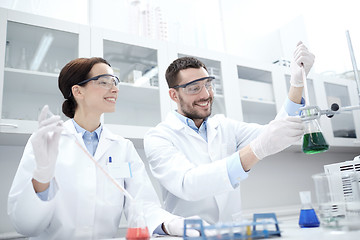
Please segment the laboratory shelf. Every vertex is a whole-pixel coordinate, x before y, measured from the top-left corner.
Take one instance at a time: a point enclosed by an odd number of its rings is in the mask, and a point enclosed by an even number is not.
[[[129,83],[122,83],[122,81],[119,85],[119,97],[123,99],[130,99],[134,98],[134,101],[138,100],[137,101],[137,102],[142,103],[146,102],[148,104],[159,104],[159,100],[153,97],[160,94],[159,93],[159,88],[155,86],[137,86],[133,84]],[[136,98],[133,96],[136,95]]]
[[[61,94],[57,86],[58,82],[58,74],[52,73],[43,72],[27,70],[12,68],[5,68],[5,78],[4,89],[7,91],[28,91],[34,93],[45,93],[43,92],[49,93],[49,92]]]
[[[241,98],[241,103],[243,114],[243,121],[245,122],[252,123],[267,124],[268,123],[276,117],[276,106],[275,102],[265,101],[260,100],[256,99],[249,99],[243,98],[242,100]]]
[[[31,120],[37,120],[41,109],[45,104],[49,105],[54,114],[61,114],[61,106],[64,99],[58,87],[58,79],[57,81],[58,74],[18,69],[6,68],[4,74],[5,80],[3,84],[3,89],[2,107],[1,118],[6,119]]]
[[[1,119],[0,122],[0,145],[19,146],[25,146],[26,143],[29,137],[38,127],[38,122],[36,121],[27,120],[7,119]]]
[[[274,100],[273,87],[271,83],[254,81],[245,79],[239,79],[239,88],[240,96],[244,99],[256,99],[262,101],[272,102],[275,104]]]
[[[152,86],[139,87],[129,83],[120,83],[120,86],[118,94],[118,98],[116,104],[116,111],[113,113],[105,113],[104,118],[104,122],[110,124],[128,125],[147,126],[154,126],[161,121],[160,102],[159,88]]]
[[[254,68],[253,67],[241,66],[238,65],[237,68],[238,79],[246,79],[259,82],[272,83],[272,72],[270,71]]]
[[[263,98],[258,98],[254,99],[254,98],[243,97],[242,96],[241,101],[246,102],[250,104],[252,103],[255,104],[260,104],[273,105],[277,104],[273,101],[269,101],[261,99]],[[264,107],[266,108],[265,105]]]

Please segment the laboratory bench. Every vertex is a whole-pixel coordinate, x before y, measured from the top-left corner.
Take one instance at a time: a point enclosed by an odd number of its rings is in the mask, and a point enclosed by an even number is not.
[[[300,240],[360,240],[360,230],[356,231],[346,231],[348,232],[332,231],[328,230],[321,227],[315,228],[300,228],[298,224],[298,217],[289,217],[285,219],[279,219],[279,226],[281,233],[281,237],[261,238],[262,239]],[[161,236],[159,237],[150,238],[153,239],[169,240],[184,239],[181,237],[175,237]],[[0,239],[13,239],[24,240],[28,238],[4,238],[0,237]],[[114,238],[120,240],[125,240],[124,236],[123,238]]]

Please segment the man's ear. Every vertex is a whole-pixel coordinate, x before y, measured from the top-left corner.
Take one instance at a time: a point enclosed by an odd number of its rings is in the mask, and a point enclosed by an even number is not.
[[[170,88],[169,91],[169,95],[172,100],[176,102],[178,101],[178,93],[176,89],[172,88]]]

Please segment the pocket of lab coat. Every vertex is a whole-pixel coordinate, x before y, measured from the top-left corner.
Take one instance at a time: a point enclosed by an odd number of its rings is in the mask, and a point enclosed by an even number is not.
[[[127,178],[131,178],[132,177],[131,166],[129,162],[115,162],[111,163],[108,163],[107,166],[108,173],[115,179]]]
[[[105,179],[104,189],[103,193],[104,193],[103,197],[106,204],[114,206],[118,206],[123,204],[124,195],[123,194],[115,185],[110,179]],[[124,179],[122,178],[119,178],[115,179],[118,184],[124,187]]]

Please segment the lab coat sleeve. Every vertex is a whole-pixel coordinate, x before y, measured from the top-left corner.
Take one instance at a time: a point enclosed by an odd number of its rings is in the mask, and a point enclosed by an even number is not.
[[[154,177],[159,180],[162,186],[166,188],[170,192],[178,197],[187,201],[196,201],[232,190],[233,190],[233,187],[228,176],[227,167],[227,158],[222,159],[209,163],[198,165],[193,164],[183,153],[172,144],[171,137],[164,129],[153,128],[145,135],[144,142],[144,147],[147,158],[149,162],[151,171]],[[196,146],[193,150],[196,151]]]
[[[29,140],[25,147],[25,149],[9,193],[8,202],[8,214],[17,232],[27,236],[37,236],[46,229],[50,222],[55,208],[55,200],[46,201],[42,201],[36,194],[32,184],[32,178],[35,167],[35,160],[31,144]]]
[[[145,169],[145,167],[141,159],[137,153],[131,141],[127,141],[127,150],[128,158],[131,164],[132,178],[125,179],[125,188],[135,200],[142,202],[145,219],[150,233],[153,233],[156,228],[165,221],[175,218],[176,216],[166,211],[161,208],[159,200]],[[126,199],[125,204],[125,215],[127,219],[129,212],[129,201],[130,200]]]

